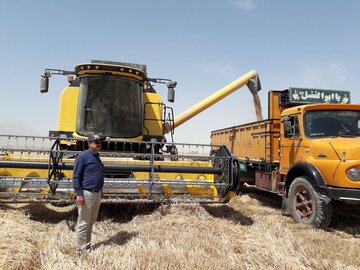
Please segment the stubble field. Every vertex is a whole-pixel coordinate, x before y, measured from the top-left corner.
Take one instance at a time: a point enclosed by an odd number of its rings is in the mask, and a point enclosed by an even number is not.
[[[98,220],[93,231],[94,252],[86,253],[80,260],[75,257],[74,231],[77,214],[75,206],[61,207],[35,204],[17,205],[9,204],[0,206],[0,269],[44,269],[48,270],[67,269],[324,269],[360,269],[360,215],[359,206],[346,206],[339,204],[335,205],[332,223],[327,231],[315,229],[309,226],[294,224],[291,218],[282,216],[280,212],[281,199],[258,191],[234,197],[228,204],[144,204],[103,204]]]

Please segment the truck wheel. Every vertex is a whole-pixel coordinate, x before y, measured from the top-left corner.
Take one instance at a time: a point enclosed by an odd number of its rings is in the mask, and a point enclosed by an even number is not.
[[[290,186],[289,193],[289,201],[290,211],[292,218],[298,223],[309,224],[315,227],[324,229],[327,228],[330,222],[332,213],[332,208],[331,199],[327,197],[316,192],[309,180],[309,177],[305,176],[301,176],[294,179],[294,180]]]

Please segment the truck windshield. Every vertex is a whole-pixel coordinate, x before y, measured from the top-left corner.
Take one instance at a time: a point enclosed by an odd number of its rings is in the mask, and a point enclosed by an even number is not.
[[[360,136],[360,111],[350,110],[320,110],[316,111],[310,111],[306,112],[304,118],[304,122],[305,132],[307,137],[323,137],[346,136]]]
[[[76,130],[78,134],[86,136],[90,134],[98,134],[102,136],[106,136],[120,138],[128,138],[140,136],[142,132],[141,96],[142,88],[141,83],[132,79],[124,78],[108,75],[89,75],[81,77],[80,84],[77,119],[76,124]]]

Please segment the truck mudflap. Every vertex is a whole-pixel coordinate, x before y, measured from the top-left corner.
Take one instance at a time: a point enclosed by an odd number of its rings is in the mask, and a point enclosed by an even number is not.
[[[232,189],[237,178],[237,159],[233,157],[225,146],[193,144],[182,144],[151,142],[134,142],[105,140],[103,144],[103,150],[100,154],[104,167],[105,178],[103,191],[105,200],[112,202],[117,202],[121,200],[144,199],[155,201],[175,200],[179,201],[222,202],[229,200],[234,193]],[[76,155],[87,148],[86,142],[73,139],[55,138],[48,137],[6,136],[0,135],[0,203],[19,202],[70,202],[74,200],[75,196],[72,184],[72,172]]]
[[[332,187],[328,187],[320,186],[322,187],[318,187],[320,193],[332,199],[341,200],[353,200],[360,201],[360,189],[342,188]]]

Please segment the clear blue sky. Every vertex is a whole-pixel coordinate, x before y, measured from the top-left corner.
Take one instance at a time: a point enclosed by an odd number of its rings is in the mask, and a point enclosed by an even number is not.
[[[352,103],[360,103],[359,81],[360,61],[359,51],[360,45],[360,1],[354,0],[301,1],[259,0],[182,0],[96,1],[0,0],[0,68],[2,101],[0,108],[0,131],[8,133],[24,132],[39,135],[47,135],[49,129],[57,129],[57,116],[60,92],[67,83],[65,77],[52,77],[48,94],[40,94],[39,89],[40,76],[46,67],[72,70],[78,64],[97,59],[139,63],[148,65],[148,76],[170,78],[178,82],[174,107],[176,115],[252,69],[256,69],[260,75],[263,89],[260,93],[263,109],[263,116],[267,115],[267,91],[285,89],[292,86],[350,90],[352,94]],[[256,120],[251,94],[244,87],[200,115],[179,127],[175,132],[175,141],[180,142],[209,143],[209,131]],[[158,87],[158,91],[166,101],[166,88]]]

